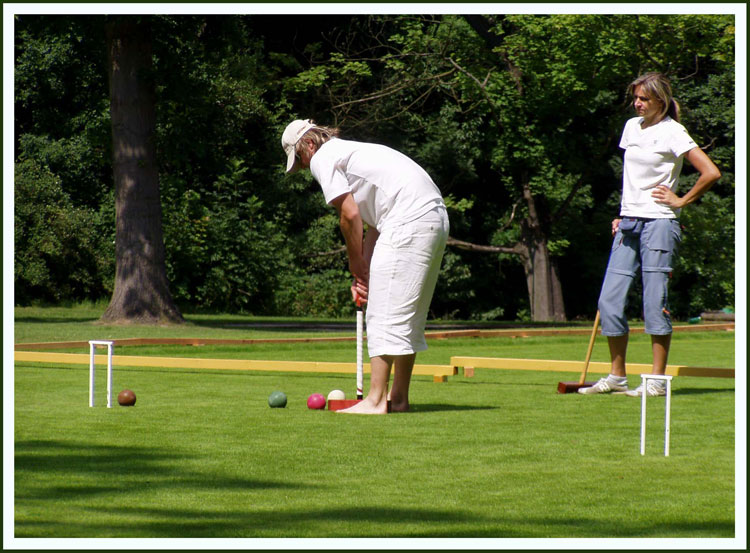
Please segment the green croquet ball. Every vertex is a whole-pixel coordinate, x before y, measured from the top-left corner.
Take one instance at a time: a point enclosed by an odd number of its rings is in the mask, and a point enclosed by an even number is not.
[[[287,397],[283,392],[279,391],[275,391],[270,394],[268,399],[268,403],[271,408],[282,408],[286,406],[287,402]]]

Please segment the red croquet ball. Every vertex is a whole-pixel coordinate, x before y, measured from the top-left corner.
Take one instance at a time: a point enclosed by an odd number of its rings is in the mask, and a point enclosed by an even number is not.
[[[136,401],[136,396],[133,391],[128,389],[123,389],[118,395],[118,401],[119,405],[124,406],[131,406],[135,405]]]
[[[324,409],[326,404],[326,400],[324,396],[318,393],[314,393],[309,396],[307,401],[307,405],[309,409]]]

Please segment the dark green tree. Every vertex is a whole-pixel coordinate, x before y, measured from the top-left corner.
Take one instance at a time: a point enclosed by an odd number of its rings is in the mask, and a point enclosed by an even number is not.
[[[106,55],[102,17],[25,16],[16,16],[14,82],[15,104],[15,226],[14,259],[15,301],[21,305],[40,300],[54,302],[99,299],[111,293],[114,274],[114,237],[111,180],[111,145],[106,75]]]
[[[116,267],[114,291],[110,303],[101,318],[103,322],[152,324],[165,322],[178,323],[185,322],[170,293],[166,273],[155,135],[156,116],[154,78],[152,71],[151,30],[148,22],[138,16],[121,16],[108,20],[106,26],[110,91],[116,219],[115,249]]]
[[[306,117],[341,126],[345,137],[383,142],[411,155],[435,177],[449,204],[453,237],[433,305],[433,317],[547,319],[593,315],[611,239],[607,231],[619,205],[622,152],[616,147],[623,124],[632,113],[625,91],[630,79],[646,70],[663,70],[671,76],[687,127],[725,175],[704,200],[683,211],[684,237],[671,295],[675,316],[684,318],[734,303],[734,41],[732,16],[539,15],[407,16],[147,16],[151,32],[151,67],[146,73],[154,98],[153,146],[157,161],[166,276],[174,302],[181,307],[252,313],[340,316],[351,312],[345,256],[332,214],[309,175],[286,177],[278,137],[292,118]],[[105,16],[19,16],[15,21],[16,302],[98,299],[112,296],[115,270],[115,197]],[[689,187],[696,174],[686,164],[681,186]]]
[[[307,205],[304,190],[285,190],[278,145],[279,128],[287,118],[283,105],[268,107],[267,101],[284,104],[268,84],[270,71],[261,64],[261,46],[247,17],[177,16],[154,16],[141,18],[151,26],[151,66],[141,75],[154,92],[154,130],[149,144],[159,163],[156,196],[161,202],[165,268],[174,299],[186,307],[272,313],[276,308],[276,288],[285,271],[295,270],[288,253],[287,227],[294,218],[288,212]],[[93,248],[90,253],[100,269],[90,287],[57,287],[87,296],[71,295],[60,300],[98,299],[113,293],[115,228],[112,141],[107,72],[105,17],[51,16],[18,16],[16,28],[16,102],[17,158],[47,169],[70,201],[65,204],[70,210],[82,210],[96,223],[85,227],[93,239],[83,242]],[[47,275],[78,274],[71,256],[55,255],[56,268],[43,271]],[[20,239],[32,230],[28,227],[17,230],[16,259],[31,259],[35,253],[24,249],[34,242]],[[20,163],[17,178],[35,179],[31,164]],[[32,212],[40,206],[31,205],[38,195],[18,197]],[[15,280],[19,291],[27,290],[22,269]],[[19,302],[33,301],[33,296],[16,294]],[[26,279],[38,284],[39,271]],[[147,218],[155,222],[155,210]]]
[[[407,151],[435,174],[453,209],[453,247],[515,259],[523,267],[529,300],[527,304],[531,320],[566,320],[562,289],[576,289],[580,278],[571,274],[571,284],[564,287],[559,264],[574,252],[591,258],[591,235],[601,246],[600,276],[606,262],[608,220],[617,215],[615,199],[621,186],[617,165],[619,136],[625,120],[632,115],[625,92],[631,79],[648,69],[665,71],[686,88],[726,66],[706,63],[731,42],[731,17],[707,16],[650,17],[597,15],[501,15],[493,16],[378,16],[356,21],[337,37],[336,49],[326,57],[311,49],[311,67],[289,83],[290,88],[331,99],[333,120],[365,138],[386,137],[388,142]],[[586,237],[579,230],[592,220],[599,226]],[[733,89],[721,91],[731,97]]]

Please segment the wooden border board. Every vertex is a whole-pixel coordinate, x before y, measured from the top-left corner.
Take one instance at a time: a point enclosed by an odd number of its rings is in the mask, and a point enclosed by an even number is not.
[[[461,367],[465,376],[471,376],[475,368],[496,369],[575,372],[583,372],[583,363],[578,361],[543,360],[537,359],[493,358],[456,356],[450,358],[456,375]],[[735,378],[735,369],[728,368],[697,367],[682,365],[667,365],[666,375],[675,376],[691,376],[729,378]],[[645,364],[627,363],[628,374],[638,374],[651,373],[653,365]],[[608,362],[589,362],[588,373],[609,373],[612,365]]]
[[[112,365],[123,367],[149,367],[197,369],[298,372],[345,373],[356,373],[356,363],[255,360],[215,359],[182,357],[134,356],[112,355]],[[88,365],[90,361],[90,354],[83,354],[16,351],[14,357],[16,362],[40,362],[52,364],[73,364]],[[414,366],[413,375],[431,375],[435,377],[451,376],[455,374],[454,369],[451,365],[440,365],[418,364]],[[107,365],[107,355],[95,355],[95,364]],[[365,373],[370,373],[370,363],[364,363],[363,368]]]

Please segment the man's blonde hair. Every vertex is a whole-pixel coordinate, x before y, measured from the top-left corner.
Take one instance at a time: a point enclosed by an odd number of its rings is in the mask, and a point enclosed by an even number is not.
[[[307,139],[312,140],[317,149],[334,137],[338,137],[340,132],[338,128],[314,125],[315,126],[306,132],[297,143],[295,148],[298,155],[301,148],[303,139]],[[315,123],[311,119],[311,123]]]

